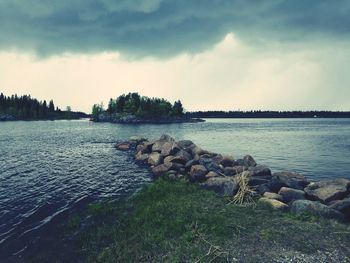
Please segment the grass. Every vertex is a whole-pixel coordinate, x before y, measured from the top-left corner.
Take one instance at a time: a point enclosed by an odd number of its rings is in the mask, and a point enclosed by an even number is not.
[[[244,207],[232,204],[231,200],[218,197],[210,191],[199,189],[196,185],[183,181],[175,181],[165,178],[160,178],[127,201],[102,203],[91,205],[87,213],[94,223],[87,229],[81,232],[75,241],[75,249],[79,250],[82,257],[89,262],[236,262],[273,262],[283,253],[298,251],[303,253],[310,254],[318,250],[327,251],[340,250],[343,256],[350,257],[350,227],[333,221],[319,219],[308,215],[296,216],[287,213],[277,212],[266,206]],[[68,226],[72,229],[80,227],[80,217],[76,217]]]

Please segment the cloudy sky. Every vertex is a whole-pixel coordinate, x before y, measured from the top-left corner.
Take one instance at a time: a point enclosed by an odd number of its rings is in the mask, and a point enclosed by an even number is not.
[[[135,91],[148,96],[164,97],[171,101],[181,99],[187,110],[248,110],[252,109],[297,110],[350,110],[350,1],[345,0],[199,0],[61,0],[0,0],[0,91],[6,94],[29,94],[40,99],[53,99],[62,109],[69,105],[75,110],[90,112],[92,104],[103,101],[106,105],[109,98],[131,91]]]

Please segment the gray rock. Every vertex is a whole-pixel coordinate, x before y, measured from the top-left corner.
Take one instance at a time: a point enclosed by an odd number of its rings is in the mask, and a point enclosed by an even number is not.
[[[147,141],[147,139],[143,137],[137,136],[131,136],[129,139],[129,141],[132,141],[136,143],[137,144]]]
[[[190,174],[190,179],[193,181],[201,181],[205,179],[205,175],[209,172],[208,171],[205,166],[198,164],[200,165],[194,165],[191,167]]]
[[[176,157],[180,157],[181,159],[185,160],[185,164],[186,163],[192,159],[191,153],[190,155],[187,151],[183,150],[181,150],[175,154]]]
[[[225,196],[234,196],[237,192],[239,187],[238,186],[235,181],[233,177],[213,177],[200,184],[203,188],[214,191],[219,194]]]
[[[284,200],[282,199],[284,198],[280,195],[275,193],[269,192],[265,192],[263,195],[263,197],[270,199],[274,199],[280,201]]]
[[[247,155],[243,157],[243,160],[244,166],[253,167],[255,167],[257,164],[254,159],[251,155]]]
[[[164,157],[171,155],[172,147],[173,147],[173,143],[171,142],[166,142],[162,145],[161,150],[161,155]]]
[[[210,171],[205,175],[206,180],[207,179],[215,177],[219,177],[219,176],[216,172]]]
[[[193,155],[197,155],[202,156],[200,155],[208,154],[209,152],[196,145],[191,149],[192,156]]]
[[[271,171],[267,166],[263,165],[256,165],[258,166],[254,166],[248,167],[248,171],[249,171],[251,176],[271,176]]]
[[[279,190],[278,194],[283,197],[282,198],[283,202],[289,203],[290,202],[294,200],[298,200],[305,199],[305,192],[301,190],[294,189],[292,188],[283,187]]]
[[[302,200],[297,200],[293,202],[292,202],[290,206],[290,211],[295,214],[303,214],[305,213],[330,219],[335,219],[342,220],[344,219],[344,215],[338,211],[330,208],[327,206],[323,204],[318,201]]]
[[[200,161],[196,160],[193,159],[189,161],[185,164],[185,168],[189,170],[190,169],[192,165],[196,165],[200,163],[198,162]]]
[[[223,172],[222,171],[222,168],[219,166],[221,165],[219,165],[214,162],[213,162],[211,158],[202,158],[202,156],[199,160],[199,164],[200,164],[206,167],[207,170],[212,171],[219,173]]]
[[[256,186],[264,184],[267,184],[269,181],[271,177],[267,176],[250,176],[248,182],[250,186]]]
[[[122,142],[124,143],[119,143],[115,145],[115,147],[117,150],[124,151],[130,150],[131,146],[132,145],[128,142]]]
[[[333,201],[329,206],[332,209],[334,209],[341,212],[345,215],[345,219],[348,221],[350,221],[350,198],[345,198],[347,199]]]
[[[138,162],[139,161],[145,162],[144,161],[148,160],[149,156],[150,155],[145,153],[144,155],[140,150],[135,156],[135,158]]]
[[[225,167],[231,167],[235,165],[235,163],[234,158],[229,156],[225,156],[225,158],[224,156],[220,163],[222,165]]]
[[[259,199],[258,203],[265,204],[269,205],[269,206],[275,210],[282,211],[288,211],[289,208],[288,205],[278,200],[274,199],[266,198],[267,197],[263,197]]]
[[[169,162],[170,163],[166,163],[156,166],[155,165],[152,169],[153,174],[157,176],[163,175],[164,174],[170,170],[172,170],[173,166],[173,164]]]
[[[297,173],[289,172],[276,172],[278,173],[274,173],[273,176],[274,177],[281,182],[282,185],[291,188],[302,190],[309,184],[308,182],[303,175]]]
[[[161,153],[162,150],[165,143],[167,143],[166,141],[162,140],[157,140],[157,142],[156,140],[152,146],[152,152],[157,152]]]
[[[327,180],[319,182],[309,184],[304,190],[307,194],[310,199],[315,200],[321,201],[323,203],[328,203],[334,200],[338,200],[343,198],[347,196],[348,193],[349,195],[350,189],[350,180],[344,179],[335,179],[331,180]]]
[[[237,174],[237,170],[233,167],[225,167],[223,172],[225,172],[223,173],[227,176],[233,176]]]
[[[185,150],[192,149],[193,146],[194,148],[195,144],[190,140],[180,140],[182,141],[178,141],[177,143],[181,149]]]
[[[263,184],[256,186],[256,189],[259,194],[262,195],[266,192],[270,192],[272,190],[266,185],[268,184]]]
[[[182,158],[184,157],[178,156],[170,156],[172,155],[165,157],[164,159],[164,163],[169,163],[167,162],[182,164],[184,167],[186,163],[186,159]]]
[[[154,152],[150,154],[149,153],[148,164],[152,166],[156,166],[162,163],[163,159],[163,157],[158,152]]]

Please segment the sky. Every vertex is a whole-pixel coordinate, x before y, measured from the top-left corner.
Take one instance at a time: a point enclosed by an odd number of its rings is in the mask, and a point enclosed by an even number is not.
[[[93,104],[102,102],[106,105],[109,99],[128,92],[138,92],[142,95],[153,97],[164,97],[170,101],[181,100],[188,111],[207,110],[350,110],[350,0],[263,0],[118,0],[0,0],[0,91],[6,95],[17,94],[28,94],[41,100],[54,100],[57,106],[64,109],[68,104],[74,110],[90,112]]]

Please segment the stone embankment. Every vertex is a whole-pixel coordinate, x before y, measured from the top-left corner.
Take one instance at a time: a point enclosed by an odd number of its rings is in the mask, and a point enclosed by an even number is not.
[[[235,159],[230,156],[225,156],[205,150],[189,140],[174,141],[175,139],[167,135],[162,135],[159,140],[149,141],[145,138],[131,137],[129,141],[117,144],[116,148],[123,151],[134,150],[136,161],[147,164],[155,176],[166,175],[175,178],[185,178],[223,196],[235,196],[240,190],[239,178],[244,174],[248,181],[250,192],[259,202],[268,204],[277,210],[289,211],[296,214],[306,213],[327,218],[350,222],[350,180],[344,179],[331,179],[318,182],[310,182],[303,175],[285,171],[272,173],[270,168],[264,165],[257,164],[252,156],[247,155],[240,159]]]

